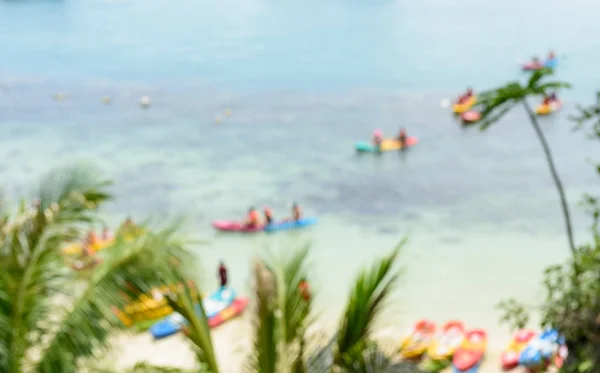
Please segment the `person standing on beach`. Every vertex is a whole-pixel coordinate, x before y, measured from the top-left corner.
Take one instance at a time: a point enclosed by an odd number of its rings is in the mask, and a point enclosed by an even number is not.
[[[221,261],[219,266],[219,270],[220,286],[223,287],[227,286],[228,278],[227,268],[225,266],[223,262],[224,261]]]

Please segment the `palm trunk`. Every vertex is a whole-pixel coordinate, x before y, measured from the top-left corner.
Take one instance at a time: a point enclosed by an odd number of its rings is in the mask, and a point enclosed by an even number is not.
[[[572,229],[572,226],[568,204],[562,183],[556,170],[551,152],[544,135],[540,127],[536,116],[528,104],[526,100],[523,100],[523,105],[530,119],[530,121],[535,130],[544,152],[555,185],[560,197],[567,234],[570,249],[573,257],[576,257],[576,251]]]

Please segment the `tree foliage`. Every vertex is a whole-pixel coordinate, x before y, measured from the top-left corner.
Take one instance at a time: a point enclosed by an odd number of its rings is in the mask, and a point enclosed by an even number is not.
[[[65,263],[62,252],[64,245],[79,239],[97,218],[96,213],[99,206],[112,197],[107,188],[111,183],[98,178],[97,170],[76,166],[53,171],[43,179],[33,203],[22,202],[14,211],[2,204],[0,224],[0,371],[10,373],[33,372],[76,372],[83,359],[96,356],[106,348],[109,335],[121,327],[111,308],[122,307],[126,301],[121,295],[127,287],[143,293],[154,286],[170,283],[174,263],[189,262],[189,258],[176,234],[175,226],[156,231],[142,228],[137,235],[117,235],[113,243],[102,251],[102,261],[87,279],[81,281]]]

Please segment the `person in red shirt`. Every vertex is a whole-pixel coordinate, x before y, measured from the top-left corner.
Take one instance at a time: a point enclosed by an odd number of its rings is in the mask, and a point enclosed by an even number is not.
[[[248,214],[246,222],[246,226],[249,228],[253,228],[259,226],[260,220],[259,215],[255,208],[251,207],[248,212]]]
[[[226,267],[225,266],[223,261],[221,261],[219,265],[219,269],[218,269],[220,281],[220,286],[223,287],[227,286],[228,278],[228,272]]]

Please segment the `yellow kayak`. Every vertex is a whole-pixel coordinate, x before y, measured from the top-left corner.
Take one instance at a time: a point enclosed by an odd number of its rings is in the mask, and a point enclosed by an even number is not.
[[[164,296],[169,290],[175,290],[175,285],[168,286],[170,287],[164,286],[152,289],[148,294],[143,294],[136,300],[127,305],[123,311],[115,308],[113,311],[123,324],[128,327],[141,322],[155,320],[162,318],[172,313],[173,309],[169,306],[167,301]],[[193,281],[189,281],[193,298],[197,296]],[[182,287],[183,284],[177,284],[178,287]]]
[[[438,361],[448,360],[452,358],[455,350],[463,343],[464,337],[464,324],[459,321],[451,321],[444,325],[439,335],[435,337],[428,349],[427,353],[430,359]]]
[[[399,351],[402,358],[407,359],[413,359],[418,358],[426,352],[432,342],[435,329],[435,324],[427,320],[420,320],[411,331],[401,342]]]
[[[67,245],[63,250],[64,255],[77,255],[82,253],[83,249],[81,243],[78,242]],[[113,241],[113,239],[109,239],[107,240],[100,240],[92,246],[93,251],[96,252],[105,248],[109,246]]]
[[[552,102],[548,104],[540,104],[536,109],[536,114],[541,115],[547,115],[559,110],[562,106],[562,103],[558,100]]]
[[[477,102],[477,97],[475,96],[471,96],[467,101],[461,104],[457,104],[459,103],[453,105],[453,112],[458,114],[463,113],[467,111],[473,107]]]

